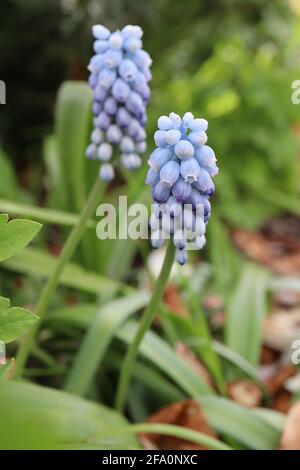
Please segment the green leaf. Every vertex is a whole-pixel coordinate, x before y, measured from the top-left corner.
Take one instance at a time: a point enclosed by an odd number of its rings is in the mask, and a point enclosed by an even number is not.
[[[39,223],[28,220],[22,219],[15,219],[5,224],[1,223],[0,228],[0,262],[14,255],[23,248],[32,240],[42,227]]]
[[[198,376],[196,376],[190,366],[183,361],[165,341],[152,331],[147,331],[140,348],[140,354],[162,371],[182,389],[188,396],[195,397],[207,393],[211,394],[215,392]],[[87,328],[91,323],[95,314],[91,311],[91,307],[88,305],[83,315],[83,310],[78,310],[78,314],[72,315],[73,306],[68,309],[63,309],[59,311],[54,311],[51,315],[51,319],[55,322],[63,322],[83,328]],[[117,330],[116,337],[127,344],[131,342],[137,329],[138,323],[131,320]],[[48,320],[51,320],[49,314]]]
[[[86,449],[91,448],[99,450],[126,449],[139,449],[139,446],[131,430],[126,432],[127,422],[121,415],[105,407],[74,396],[67,393],[35,385],[18,382],[4,382],[0,388],[0,450],[68,449]]]
[[[92,272],[87,271],[76,264],[72,263],[68,263],[64,270],[60,279],[60,284],[94,294],[113,292],[124,289],[128,291],[132,290],[129,286]],[[50,275],[55,265],[56,261],[55,257],[41,250],[32,248],[26,248],[16,255],[3,263],[3,267],[10,270],[27,274],[36,275],[46,278]]]
[[[6,380],[7,380],[7,375],[13,364],[14,360],[12,359],[6,363],[2,365],[0,365],[0,384]]]
[[[9,218],[8,219],[8,214],[0,214],[0,224],[4,224],[8,222]]]
[[[195,398],[201,395],[214,393],[210,386],[203,381],[200,377],[195,374],[191,367],[182,360],[166,342],[161,339],[158,335],[149,330],[146,334],[140,347],[140,354],[150,361],[163,372],[186,392],[188,396]],[[117,331],[117,337],[129,345],[134,337],[138,326],[137,322],[129,321]]]
[[[139,292],[130,296],[112,301],[106,304],[99,309],[91,323],[75,360],[67,380],[65,387],[67,391],[83,396],[88,390],[95,373],[102,361],[109,345],[119,327],[128,317],[147,304],[149,300],[149,295],[143,292]]]
[[[0,148],[0,165],[1,169],[0,188],[0,196],[9,198],[14,199],[17,193],[17,188],[18,186],[13,167],[10,161]]]
[[[258,450],[266,450],[277,449],[280,437],[280,433],[277,428],[273,426],[270,422],[258,416],[251,410],[241,406],[230,400],[224,398],[213,396],[203,396],[198,399],[212,427],[219,433],[227,435],[247,446],[249,449]]]
[[[0,211],[6,212],[13,215],[18,216],[34,219],[34,220],[51,224],[56,224],[64,226],[73,226],[77,224],[79,217],[77,214],[51,209],[37,207],[23,204],[16,202],[8,201],[0,198]],[[90,219],[87,223],[87,227],[95,229],[96,227],[96,222]]]
[[[22,334],[32,326],[38,318],[38,317],[29,311],[23,308],[19,307],[13,307],[6,310],[0,310],[0,340],[6,343],[11,342],[15,340]]]
[[[250,264],[246,264],[242,272],[237,288],[229,302],[227,312],[227,318],[225,330],[226,342],[229,348],[237,352],[255,367],[258,363],[260,352],[262,333],[262,323],[266,308],[266,293],[268,285],[268,275],[264,270],[256,266]]]
[[[255,380],[260,386],[266,395],[269,395],[269,392],[265,384],[261,379],[256,368],[251,364],[243,357],[236,352],[217,341],[213,341],[212,346],[216,353],[225,359],[242,371],[248,376]]]
[[[64,208],[75,212],[79,212],[84,201],[85,197],[85,187],[83,183],[86,162],[85,153],[88,135],[90,128],[92,95],[91,91],[85,82],[74,82],[70,81],[64,83],[60,88],[57,101],[56,114],[56,135],[60,166],[61,183],[60,187],[62,200],[64,200],[66,205]]]
[[[10,306],[10,300],[7,298],[1,297],[0,295],[0,311],[6,309],[8,309]]]

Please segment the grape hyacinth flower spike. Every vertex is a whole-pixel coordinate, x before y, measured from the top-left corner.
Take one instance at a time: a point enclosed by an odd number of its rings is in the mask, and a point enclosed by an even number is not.
[[[154,202],[150,222],[153,247],[158,248],[168,239],[167,248],[160,274],[155,283],[154,290],[150,301],[147,305],[133,339],[127,351],[122,367],[116,395],[116,407],[120,412],[124,409],[128,390],[136,359],[140,345],[156,313],[169,277],[175,256],[178,263],[182,265],[187,262],[187,249],[201,249],[205,243],[205,233],[206,225],[210,216],[210,206],[209,199],[214,191],[212,177],[218,173],[214,151],[206,145],[208,122],[204,119],[195,119],[191,113],[186,113],[182,119],[176,113],[172,113],[168,116],[161,116],[158,121],[158,129],[153,136],[157,147],[151,155],[149,161],[150,168],[145,182],[151,186]]]
[[[165,240],[171,237],[176,250],[175,257],[180,265],[187,263],[187,249],[200,249],[206,244],[205,233],[211,210],[209,199],[214,193],[215,187],[212,179],[218,172],[215,154],[212,148],[206,145],[208,122],[204,119],[195,118],[191,113],[186,113],[182,118],[173,112],[167,116],[161,116],[158,120],[158,129],[153,136],[157,147],[151,155],[148,161],[150,168],[145,182],[151,186],[154,203],[150,223],[152,244],[155,249],[162,246]]]
[[[147,119],[146,108],[150,98],[150,90],[148,83],[151,79],[150,68],[152,61],[148,53],[142,49],[142,29],[138,26],[127,25],[121,31],[111,32],[102,25],[95,25],[93,29],[94,43],[94,54],[88,66],[90,72],[89,84],[93,91],[93,99],[94,129],[91,135],[91,142],[86,151],[87,159],[98,159],[101,163],[99,173],[100,179],[107,182],[114,178],[114,148],[118,148],[121,163],[124,168],[131,170],[141,166],[141,156],[146,150],[146,135],[144,127]]]

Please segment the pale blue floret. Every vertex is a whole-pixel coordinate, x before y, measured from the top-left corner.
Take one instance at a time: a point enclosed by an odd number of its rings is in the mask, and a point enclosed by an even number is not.
[[[160,173],[160,181],[170,186],[171,187],[177,180],[179,176],[180,172],[180,167],[178,163],[174,161],[169,161],[161,168]]]
[[[137,152],[142,154],[146,152],[147,146],[147,145],[146,141],[140,141],[142,142],[137,142],[135,146],[135,149]]]
[[[110,125],[111,123],[111,119],[106,112],[101,112],[98,117],[97,120],[97,125],[101,130],[106,131]]]
[[[173,112],[169,114],[169,117],[173,123],[173,128],[176,129],[180,129],[182,121],[179,115]]]
[[[192,157],[186,160],[182,160],[180,167],[180,173],[185,182],[189,183],[193,183],[197,181],[199,176],[201,172],[201,169],[196,159]]]
[[[146,184],[147,184],[153,187],[154,186],[159,182],[159,173],[156,169],[152,168],[151,167],[148,171],[146,178]]]
[[[108,143],[101,143],[98,148],[97,155],[98,159],[102,161],[107,161],[111,159],[113,152],[112,146]]]
[[[207,136],[205,132],[201,131],[193,131],[195,132],[191,132],[188,136],[188,140],[193,144],[198,146],[203,145],[207,142]]]
[[[156,249],[161,247],[164,243],[164,238],[163,240],[162,234],[160,230],[155,230],[157,231],[152,232],[151,237],[151,241],[152,247]]]
[[[153,151],[148,161],[149,166],[154,169],[159,170],[163,165],[169,161],[172,156],[172,152],[167,148],[158,148]]]
[[[96,54],[101,54],[105,52],[108,48],[109,47],[108,42],[107,40],[103,40],[99,39],[94,42],[94,50]]]
[[[97,146],[94,144],[89,144],[87,148],[86,149],[86,157],[89,159],[95,159],[96,157],[97,150]]]
[[[99,76],[99,84],[104,88],[108,91],[115,82],[117,75],[115,70],[106,68],[104,68],[100,71]]]
[[[111,124],[107,130],[107,139],[110,143],[114,144],[118,144],[120,143],[123,136],[121,129],[116,125],[115,124]]]
[[[103,141],[103,133],[100,129],[96,128],[92,131],[91,137],[91,141],[95,144],[98,145]]]
[[[142,116],[143,115],[145,111],[145,107],[142,99],[140,95],[134,91],[131,91],[126,101],[126,108],[133,114],[138,117]]]
[[[123,167],[129,170],[136,169],[140,167],[142,162],[140,156],[135,153],[130,153],[128,154],[126,153],[121,155],[121,160]]]
[[[119,107],[116,114],[116,121],[118,125],[122,128],[127,128],[129,125],[131,121],[131,116],[129,112],[123,107]]]
[[[175,247],[179,249],[179,250],[183,250],[185,248],[186,244],[185,235],[184,237],[184,232],[181,228],[176,230],[175,229],[173,240]]]
[[[143,29],[136,25],[126,25],[122,30],[121,32],[125,38],[132,38],[141,39],[143,35]]]
[[[109,29],[108,29],[102,25],[94,25],[92,28],[92,32],[94,37],[97,39],[108,39],[111,33],[110,33]]]
[[[154,186],[153,191],[153,196],[155,201],[159,203],[163,203],[167,201],[170,195],[171,191],[171,190],[170,186],[166,185],[160,181]]]
[[[183,160],[186,159],[191,158],[194,154],[194,148],[192,144],[192,143],[187,140],[180,140],[175,146],[175,153],[177,157]]]
[[[142,43],[140,39],[136,38],[129,38],[124,40],[124,48],[127,52],[134,53],[142,48]]]
[[[167,144],[166,138],[167,134],[167,132],[162,130],[157,130],[154,135],[154,140],[157,147],[165,147]]]
[[[104,105],[104,109],[107,114],[111,116],[113,116],[116,114],[117,108],[117,103],[115,99],[111,96],[110,96],[105,100]]]
[[[165,116],[161,116],[158,120],[158,128],[161,130],[167,131],[173,128],[173,122],[169,117]]]
[[[115,99],[119,102],[124,103],[128,97],[130,93],[130,88],[128,84],[123,80],[119,77],[114,83],[112,89],[112,93]]]
[[[103,102],[106,98],[108,93],[107,89],[102,86],[103,85],[98,84],[95,89],[94,92],[94,99],[100,102]]]
[[[124,39],[121,33],[120,32],[116,32],[111,34],[108,40],[109,46],[113,49],[121,49],[123,44]]]
[[[176,248],[175,257],[176,261],[181,265],[184,265],[187,261],[188,257],[187,252],[185,249],[180,249]]]
[[[124,153],[131,153],[135,150],[135,146],[134,142],[131,137],[125,136],[124,136],[121,141],[120,146],[121,151]]]
[[[180,141],[181,137],[182,136],[180,131],[178,130],[172,129],[167,131],[166,132],[166,140],[167,144],[171,145],[175,145]]]
[[[119,73],[122,78],[127,82],[131,82],[135,80],[138,72],[137,67],[133,61],[129,59],[124,59],[121,64],[119,68]]]
[[[114,169],[112,165],[107,163],[103,163],[105,164],[102,164],[99,171],[99,175],[100,179],[106,182],[108,182],[114,179]]]
[[[147,68],[151,66],[152,62],[150,55],[147,52],[143,50],[138,50],[134,56],[133,59],[137,66],[142,70],[144,70],[147,66]]]
[[[189,197],[190,197],[192,190],[192,188],[190,184],[185,182],[182,178],[183,177],[179,177],[172,189],[173,196],[175,197],[178,202],[183,202],[183,203],[187,202]]]
[[[114,68],[119,67],[119,66],[122,62],[123,56],[121,51],[119,50],[113,50],[109,49],[104,53],[104,57],[103,59],[104,65],[108,68]]]
[[[191,131],[201,131],[206,132],[208,128],[208,123],[206,119],[203,119],[197,118],[191,121],[190,120],[189,126]]]
[[[88,65],[88,69],[91,73],[96,74],[99,72],[103,65],[104,60],[103,55],[104,54],[98,54],[94,56],[93,56],[90,61]]]
[[[204,145],[197,150],[195,157],[200,165],[204,167],[211,166],[215,166],[216,162],[216,159],[215,154],[213,150],[210,146]]]
[[[201,168],[200,172],[197,178],[197,180],[194,184],[194,187],[203,194],[209,196],[210,196],[214,193],[215,187],[213,182],[210,176],[206,170],[202,168]]]

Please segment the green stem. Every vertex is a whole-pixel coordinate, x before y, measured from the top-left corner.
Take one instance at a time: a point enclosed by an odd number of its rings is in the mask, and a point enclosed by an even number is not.
[[[138,351],[140,345],[145,334],[150,326],[155,313],[157,313],[157,309],[169,277],[174,258],[175,249],[173,244],[169,241],[163,265],[159,277],[156,282],[155,288],[151,299],[144,313],[133,341],[129,347],[122,366],[116,397],[116,407],[119,411],[123,410],[126,398],[127,391],[132,373],[134,364]]]
[[[77,223],[71,231],[68,238],[65,243],[62,251],[58,259],[54,269],[47,281],[42,291],[36,307],[35,312],[40,318],[46,313],[48,306],[57,286],[61,274],[65,266],[72,256],[86,228],[87,223],[98,203],[104,190],[104,185],[98,177],[85,204],[80,215]],[[20,345],[16,359],[15,379],[16,378],[20,377],[23,373],[25,365],[33,345],[41,324],[41,321],[37,321],[25,338],[23,343]]]

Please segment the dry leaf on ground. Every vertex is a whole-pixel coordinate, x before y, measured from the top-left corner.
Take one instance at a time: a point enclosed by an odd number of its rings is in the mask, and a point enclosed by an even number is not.
[[[300,450],[300,400],[294,405],[292,406],[288,413],[284,427],[280,443],[280,450]]]
[[[241,405],[249,408],[253,408],[257,407],[261,404],[262,398],[262,393],[261,389],[254,381],[243,379],[237,380],[232,382],[228,384],[229,397]]]
[[[215,433],[211,428],[205,415],[200,405],[196,402],[192,400],[188,400],[176,403],[161,409],[150,417],[146,422],[149,423],[171,424],[181,426],[192,430],[197,431],[212,437],[217,437]],[[156,434],[144,433],[140,435],[143,443],[148,449],[185,450],[204,450],[205,448],[199,445],[178,438]]]

